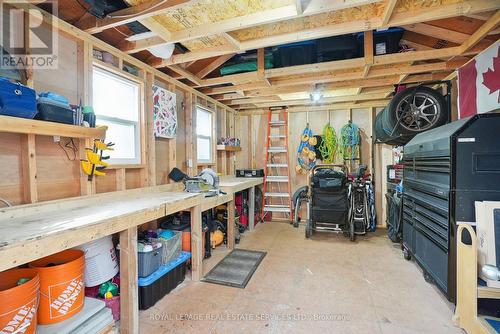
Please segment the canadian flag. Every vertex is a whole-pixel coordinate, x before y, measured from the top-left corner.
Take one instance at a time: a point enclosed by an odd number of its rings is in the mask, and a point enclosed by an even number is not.
[[[462,118],[491,111],[500,108],[500,39],[487,49],[475,57],[474,59],[458,70],[459,108],[459,117]]]

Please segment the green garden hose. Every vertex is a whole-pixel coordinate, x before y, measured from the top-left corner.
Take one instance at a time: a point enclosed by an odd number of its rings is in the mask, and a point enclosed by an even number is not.
[[[320,145],[318,149],[322,156],[322,161],[325,163],[333,163],[335,159],[335,155],[338,147],[338,142],[335,130],[328,122],[323,129],[323,140]]]

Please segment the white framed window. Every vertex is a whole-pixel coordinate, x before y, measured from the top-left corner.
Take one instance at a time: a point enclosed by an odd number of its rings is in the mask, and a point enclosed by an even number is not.
[[[141,144],[140,113],[141,85],[137,82],[111,72],[94,65],[93,70],[93,105],[97,124],[108,126],[106,137],[106,141],[115,143],[114,150],[105,152],[110,155],[109,164],[141,164]]]
[[[213,148],[212,143],[213,116],[211,111],[198,106],[196,108],[196,124],[197,146],[197,161],[203,163],[212,163],[212,152]]]

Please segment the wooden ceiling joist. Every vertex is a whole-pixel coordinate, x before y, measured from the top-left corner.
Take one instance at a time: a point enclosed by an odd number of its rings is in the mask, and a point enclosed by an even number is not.
[[[408,25],[401,27],[407,30],[412,31],[421,34],[434,37],[439,39],[448,41],[459,44],[463,43],[470,35],[455,31],[424,23],[415,23],[417,24]]]
[[[392,16],[392,14],[396,5],[398,1],[399,0],[386,0],[384,10],[382,17],[381,27],[386,27],[388,24]]]
[[[225,63],[227,61],[235,55],[233,54],[229,54],[227,55],[219,56],[209,64],[203,68],[203,69],[196,73],[196,76],[201,79],[202,79],[219,67]]]
[[[489,32],[497,27],[500,23],[500,10],[499,10],[489,19],[472,35],[461,45],[459,49],[461,54],[465,54],[469,50],[481,41]]]

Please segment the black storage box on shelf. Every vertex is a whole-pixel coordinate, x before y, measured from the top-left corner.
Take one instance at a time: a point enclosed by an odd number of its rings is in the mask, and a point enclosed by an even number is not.
[[[50,99],[39,98],[37,104],[37,108],[38,112],[35,118],[40,120],[54,122],[66,124],[75,124],[75,114],[73,110],[68,106],[63,105],[59,103],[48,100]]]
[[[186,261],[188,261],[191,257],[191,253],[186,252],[182,252],[180,256],[165,265],[160,266],[159,269],[147,277],[143,278],[139,278],[138,283],[139,307],[140,310],[145,310],[150,308],[158,301],[184,281],[187,267]]]
[[[262,169],[237,169],[236,172],[236,177],[264,177],[264,170]]]
[[[500,126],[500,113],[487,113],[459,120],[417,135],[404,147],[403,246],[406,252],[413,257],[428,275],[453,303],[456,299],[456,235],[457,225],[461,223],[470,224],[475,221],[474,201],[500,201],[500,154],[497,137]]]
[[[314,41],[305,41],[291,44],[283,45],[276,47],[273,52],[273,61],[274,67],[285,67],[315,63],[317,62],[316,51],[316,45]]]
[[[357,58],[359,54],[358,46],[358,42],[354,34],[343,35],[319,39],[317,41],[317,58],[318,62],[341,60],[348,59]]]

